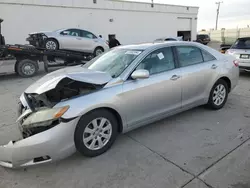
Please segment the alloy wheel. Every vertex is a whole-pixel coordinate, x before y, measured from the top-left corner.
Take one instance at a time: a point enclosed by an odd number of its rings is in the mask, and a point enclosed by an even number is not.
[[[48,41],[46,44],[46,49],[48,49],[55,50],[57,45],[56,44],[54,41]]]
[[[86,126],[86,127],[83,134],[83,140],[84,144],[88,149],[93,150],[98,150],[104,147],[109,141],[111,137],[112,133],[112,126],[110,122],[110,121],[105,118],[97,118],[93,120]]]
[[[219,86],[218,84],[214,90],[213,95],[213,103],[218,106],[220,106],[224,101],[226,97],[226,89],[224,85],[223,84],[219,84]]]

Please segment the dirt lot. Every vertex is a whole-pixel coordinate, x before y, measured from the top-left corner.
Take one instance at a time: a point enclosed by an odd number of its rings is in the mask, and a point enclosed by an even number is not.
[[[114,188],[175,188],[179,187],[192,188],[250,188],[250,140],[250,74],[245,73],[241,75],[239,84],[235,90],[231,93],[225,108],[219,111],[212,111],[208,110],[203,107],[199,107],[150,125],[120,136],[110,151],[96,158],[86,158],[77,153],[72,157],[56,163],[15,170],[6,169],[0,167],[0,188],[43,188],[48,187],[67,188],[72,187],[97,188],[101,187]],[[16,118],[16,106],[19,97],[26,87],[43,75],[42,71],[39,76],[32,78],[25,79],[12,75],[0,77],[0,145],[5,144],[10,140],[19,137],[15,122]]]

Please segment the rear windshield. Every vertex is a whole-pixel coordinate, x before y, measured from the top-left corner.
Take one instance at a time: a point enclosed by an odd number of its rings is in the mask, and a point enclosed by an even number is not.
[[[209,36],[204,34],[202,35],[198,35],[197,37],[202,39],[209,38]]]
[[[250,38],[244,38],[240,39],[236,39],[238,40],[233,44],[231,48],[234,49],[250,49]]]

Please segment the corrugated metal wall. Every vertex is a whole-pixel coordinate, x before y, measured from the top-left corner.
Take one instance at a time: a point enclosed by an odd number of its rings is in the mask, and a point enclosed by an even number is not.
[[[192,7],[188,8],[183,6],[161,5],[156,4],[152,9],[151,4],[105,0],[96,0],[98,4],[94,4],[92,0],[0,0],[0,15],[4,20],[2,30],[7,43],[18,43],[23,44],[27,42],[25,40],[29,33],[40,31],[51,31],[63,28],[80,28],[88,30],[97,35],[101,34],[107,40],[109,34],[115,34],[122,44],[149,42],[153,42],[156,38],[169,36],[172,37],[177,36],[178,26],[177,17],[189,18],[191,22],[192,40],[195,40],[196,36],[198,8]]]
[[[209,34],[212,41],[221,42],[227,44],[231,44],[235,42],[237,38],[242,37],[250,37],[250,28],[242,28],[238,29],[234,29],[218,30],[204,31],[198,32],[202,34],[203,33]]]

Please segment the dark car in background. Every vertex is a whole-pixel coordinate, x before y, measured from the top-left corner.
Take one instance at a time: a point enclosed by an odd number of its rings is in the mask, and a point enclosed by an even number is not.
[[[198,34],[197,37],[196,41],[205,45],[207,45],[211,40],[210,41],[210,36],[207,34]]]

